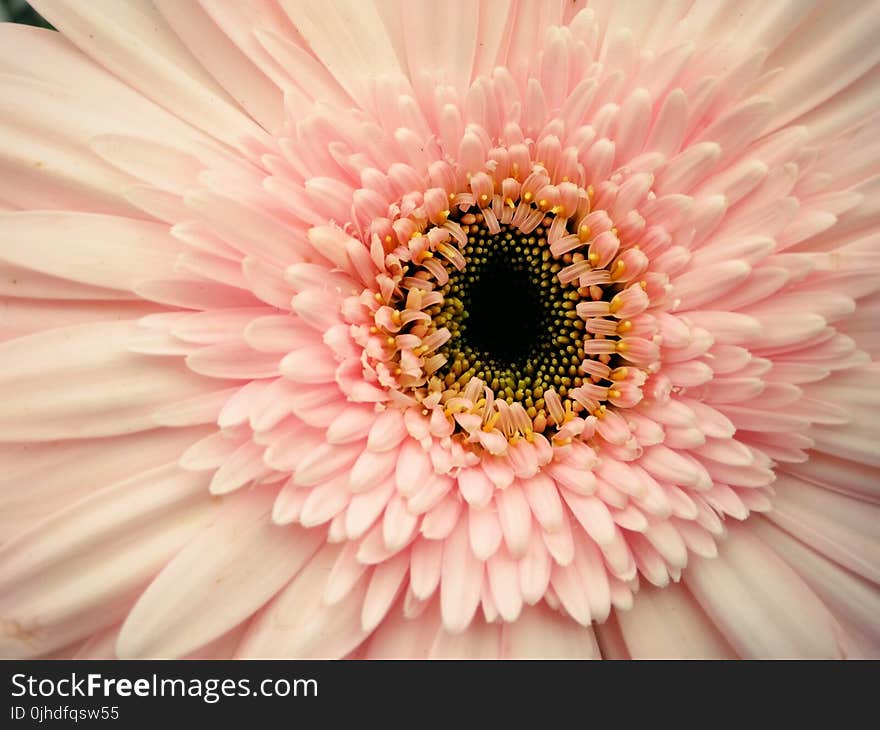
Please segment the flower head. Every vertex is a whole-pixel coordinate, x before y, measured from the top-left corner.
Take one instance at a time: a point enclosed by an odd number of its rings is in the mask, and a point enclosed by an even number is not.
[[[46,57],[47,69],[14,67],[3,112],[22,142],[4,158],[20,184],[0,186],[9,341],[0,346],[0,440],[12,466],[0,577],[8,654],[45,654],[75,643],[77,651],[137,655],[599,655],[799,656],[874,653],[880,648],[877,515],[876,316],[880,263],[877,243],[876,34],[880,14],[872,3],[801,6],[640,3],[634,8],[576,3],[283,2],[157,2],[151,7],[52,1],[39,6],[64,35],[3,27],[4,46]]]

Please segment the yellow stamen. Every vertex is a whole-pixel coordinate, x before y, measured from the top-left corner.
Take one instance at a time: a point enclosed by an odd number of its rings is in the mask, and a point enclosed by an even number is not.
[[[614,370],[610,373],[610,379],[613,381],[621,381],[626,379],[628,375],[628,367],[621,367]]]
[[[495,411],[489,418],[487,422],[483,425],[482,430],[485,432],[491,432],[494,428],[501,415],[499,411]]]

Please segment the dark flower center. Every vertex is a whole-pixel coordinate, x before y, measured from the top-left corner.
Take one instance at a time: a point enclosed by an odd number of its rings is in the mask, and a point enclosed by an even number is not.
[[[553,386],[563,398],[569,389],[583,384],[579,366],[584,357],[582,342],[585,327],[575,310],[579,295],[575,286],[563,286],[556,276],[565,264],[551,256],[544,227],[540,226],[528,236],[512,226],[503,226],[499,234],[491,234],[481,225],[475,224],[469,227],[467,245],[462,251],[466,264],[461,272],[450,267],[450,280],[440,289],[445,301],[434,313],[435,324],[449,328],[452,336],[441,351],[449,359],[438,373],[450,385],[458,380],[463,386],[474,376],[483,380],[497,395],[511,403],[519,400],[528,410],[542,408],[541,398],[545,389]]]

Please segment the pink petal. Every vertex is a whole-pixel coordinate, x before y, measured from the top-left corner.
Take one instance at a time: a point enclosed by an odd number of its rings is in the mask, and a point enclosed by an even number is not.
[[[77,438],[128,433],[153,428],[152,412],[163,405],[212,389],[206,381],[190,373],[178,363],[159,358],[129,354],[126,350],[126,342],[136,329],[133,322],[108,322],[57,329],[0,344],[0,357],[4,364],[0,385],[4,405],[0,419],[0,434],[8,441]]]
[[[270,522],[272,491],[241,493],[227,502],[215,522],[197,535],[163,570],[139,599],[128,615],[119,638],[118,651],[120,656],[179,656],[211,640],[249,616],[262,605],[306,563],[322,540],[322,533],[275,526]],[[206,615],[204,605],[213,605],[213,610]]]

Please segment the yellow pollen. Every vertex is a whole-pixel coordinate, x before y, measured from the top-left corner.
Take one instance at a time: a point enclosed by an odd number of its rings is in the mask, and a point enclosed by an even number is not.
[[[647,288],[647,282],[644,280],[643,280],[639,282],[639,286],[644,290],[648,289]]]
[[[411,236],[411,239],[419,238],[423,235],[421,231],[414,231]]]
[[[532,200],[533,196],[532,192],[527,191],[522,197],[526,202],[530,202]]]
[[[620,297],[616,295],[611,300],[609,304],[609,310],[611,314],[615,313],[621,309],[623,305],[623,301]]]
[[[621,396],[621,392],[620,391],[615,389],[608,390],[608,394],[610,398],[617,398]]]
[[[389,346],[393,346],[395,344],[395,340],[394,338],[389,336],[386,340],[386,342]]]
[[[588,197],[592,198],[593,197],[595,193],[594,189],[592,185],[589,185],[587,189],[587,193]]]
[[[624,260],[617,260],[616,264],[613,272],[611,272],[611,278],[615,279],[619,277],[624,273],[626,267]]]
[[[374,297],[377,302],[381,302],[383,299],[381,293],[377,292],[374,295]]]
[[[609,230],[616,236],[618,235],[618,229],[615,227],[613,227]]]
[[[564,213],[564,207],[560,206],[557,205],[550,209],[549,213],[550,212],[555,215],[559,215]]]
[[[448,196],[450,202],[454,202],[456,198],[456,194],[454,193],[450,193]]]
[[[390,244],[392,241],[393,240],[391,235],[386,235],[385,239],[384,240],[386,244]]]
[[[516,207],[514,202],[511,198],[507,198],[505,202],[512,209]]]
[[[628,349],[628,345],[624,342],[619,340],[616,344],[615,348],[617,351],[622,353],[627,351]]]
[[[400,311],[396,310],[394,310],[391,315],[391,318],[394,323],[398,325],[401,323],[401,316]]]
[[[603,418],[606,414],[607,409],[604,405],[600,405],[596,410],[592,412],[592,415],[599,419]]]
[[[590,252],[587,257],[591,263],[594,264],[599,260],[599,257],[597,253],[593,252]]]
[[[487,194],[483,194],[480,196],[480,200],[484,202],[488,201],[489,197]]]
[[[373,325],[370,329],[370,332],[373,334],[377,334],[379,331],[378,327],[374,326]]]
[[[482,430],[485,432],[491,432],[494,428],[501,415],[499,411],[495,411],[490,417],[487,422],[483,425]]]
[[[624,320],[618,324],[617,328],[616,328],[619,333],[623,333],[628,331],[632,329],[632,322],[629,320]]]
[[[628,367],[621,367],[614,370],[610,373],[610,379],[613,381],[621,381],[626,379],[628,375]]]

